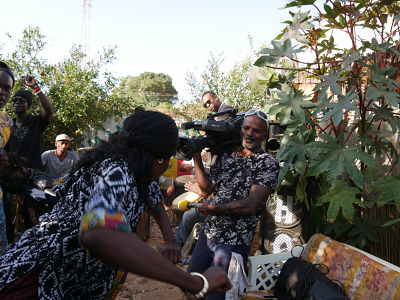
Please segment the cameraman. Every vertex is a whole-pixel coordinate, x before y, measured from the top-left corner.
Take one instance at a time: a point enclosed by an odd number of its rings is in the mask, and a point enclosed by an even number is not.
[[[234,108],[221,102],[220,100],[214,92],[210,91],[207,91],[203,93],[202,97],[202,101],[203,107],[208,109],[211,113],[215,113],[224,111],[230,109]],[[227,114],[215,117],[215,120],[223,120],[229,118],[229,114]]]
[[[251,110],[246,112],[241,130],[241,147],[229,153],[222,154],[216,163],[211,167],[210,179],[206,174],[199,152],[193,156],[197,180],[202,192],[208,195],[214,194],[213,199],[207,198],[197,208],[199,212],[208,215],[201,231],[189,264],[188,272],[202,272],[212,265],[217,265],[228,271],[232,251],[240,254],[243,258],[243,264],[246,265],[247,260],[256,226],[261,214],[261,209],[268,197],[276,188],[279,169],[278,161],[261,148],[262,142],[266,140],[268,132],[268,122],[267,117],[262,111]],[[217,293],[209,296],[205,299],[225,299],[225,293]]]
[[[182,246],[185,244],[195,224],[201,222],[205,220],[206,216],[198,211],[194,208],[193,208],[183,214],[181,222],[177,230],[176,235],[177,242]],[[234,108],[221,102],[217,95],[212,91],[205,91],[202,95],[202,103],[204,108],[207,108],[210,113],[215,113],[223,111]],[[211,156],[211,152],[203,151],[201,155],[205,165],[209,169],[216,159],[216,156]],[[191,183],[187,183],[185,186],[185,190],[194,192],[202,196],[204,196],[203,192],[198,190],[197,184]],[[218,121],[227,119],[231,116],[228,114],[224,114],[213,118]]]

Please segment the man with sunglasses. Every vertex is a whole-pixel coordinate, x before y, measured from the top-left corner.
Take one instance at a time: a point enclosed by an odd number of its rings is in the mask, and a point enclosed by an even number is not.
[[[37,95],[44,110],[41,114],[35,116],[28,113],[29,108],[31,107],[34,96],[31,91],[23,89],[19,89],[12,98],[14,112],[16,116],[13,120],[14,122],[10,138],[5,148],[6,152],[12,152],[16,153],[27,161],[27,167],[35,169],[43,170],[43,167],[41,157],[41,136],[43,132],[47,127],[53,114],[53,108],[50,102],[46,96],[41,90],[35,78],[31,76],[25,76],[22,81],[27,87],[31,88],[34,94]]]
[[[206,174],[199,153],[193,156],[197,180],[202,192],[208,195],[213,194],[213,198],[206,198],[203,203],[197,206],[197,210],[207,216],[191,258],[188,270],[190,272],[201,272],[211,265],[218,265],[228,271],[232,251],[242,255],[244,266],[246,264],[256,226],[261,214],[261,209],[268,197],[276,188],[279,169],[278,161],[262,149],[262,142],[268,138],[268,118],[263,112],[256,110],[250,110],[245,115],[241,130],[241,137],[242,145],[230,153],[224,153],[211,168],[209,178]],[[212,294],[205,299],[225,299],[225,294]]]
[[[208,109],[207,110],[211,113],[215,113],[224,111],[230,109],[234,108],[221,102],[220,100],[214,92],[210,91],[207,91],[203,93],[202,97],[202,101],[203,107]],[[223,120],[229,118],[229,115],[225,114],[220,116],[215,117],[215,120]]]

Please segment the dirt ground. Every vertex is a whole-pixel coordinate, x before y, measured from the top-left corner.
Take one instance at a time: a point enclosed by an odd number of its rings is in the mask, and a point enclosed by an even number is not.
[[[115,300],[157,300],[161,299],[166,300],[182,300],[186,299],[183,292],[179,288],[172,285],[150,279],[129,273],[124,286],[120,294]],[[151,218],[150,229],[150,238],[146,242],[146,244],[154,249],[163,244],[163,240],[162,235],[157,224]]]

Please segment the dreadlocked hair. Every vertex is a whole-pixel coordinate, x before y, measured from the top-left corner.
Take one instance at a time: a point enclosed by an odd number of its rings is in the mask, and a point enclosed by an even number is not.
[[[155,159],[168,159],[175,154],[178,141],[178,130],[175,123],[171,117],[156,111],[138,111],[125,118],[121,131],[111,134],[108,141],[101,141],[98,146],[84,153],[82,157],[78,162],[73,172],[81,168],[90,166],[97,162],[108,158],[119,159],[126,161],[136,180],[139,196],[144,201],[149,205],[149,192],[148,187],[150,183],[151,170]]]

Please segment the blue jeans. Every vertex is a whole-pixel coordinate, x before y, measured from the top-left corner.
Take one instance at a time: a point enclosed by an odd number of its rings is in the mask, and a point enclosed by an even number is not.
[[[205,218],[208,216],[199,212],[195,208],[191,208],[191,209],[187,211],[183,214],[181,222],[176,232],[176,238],[177,242],[183,245],[186,241],[190,234],[195,224],[199,222],[204,222]]]
[[[250,251],[251,245],[238,245],[216,244],[211,240],[208,239],[204,233],[203,229],[202,229],[191,258],[189,263],[188,272],[197,272],[202,273],[211,266],[219,266],[227,271],[228,271],[230,261],[232,252],[238,253],[242,256],[243,260],[243,264],[246,265],[248,256]],[[214,293],[207,296],[205,300],[225,300],[225,293]]]

